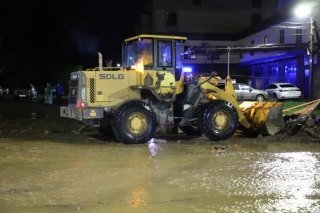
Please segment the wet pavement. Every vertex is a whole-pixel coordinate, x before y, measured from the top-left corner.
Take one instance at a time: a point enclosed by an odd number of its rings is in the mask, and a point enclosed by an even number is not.
[[[203,137],[198,138],[175,140],[156,139],[146,144],[128,146],[117,142],[108,142],[81,135],[62,134],[34,141],[33,140],[5,138],[0,139],[0,213],[41,212],[73,212],[77,211],[92,212],[231,212],[320,212],[320,145],[316,143],[283,143],[279,142],[267,143],[253,140],[249,142],[232,140],[216,143],[212,143]],[[77,142],[68,144],[71,136]]]
[[[75,134],[71,131],[78,128],[80,124],[69,119],[60,119],[59,114],[59,106],[45,106],[42,100],[35,103],[25,101],[17,102],[10,98],[0,100],[0,213],[15,213],[28,212],[39,213],[74,212],[78,211],[95,213],[116,212],[142,213],[147,212],[172,212],[176,213],[197,212],[223,213],[248,212],[311,212],[320,212],[320,143],[308,141],[306,136],[302,134],[290,137],[285,134],[275,137],[246,138],[242,136],[236,135],[228,140],[216,143],[209,141],[204,137],[170,136],[157,135],[157,138],[145,144],[135,145],[125,145],[111,138],[102,137],[95,132],[85,132],[81,134]]]

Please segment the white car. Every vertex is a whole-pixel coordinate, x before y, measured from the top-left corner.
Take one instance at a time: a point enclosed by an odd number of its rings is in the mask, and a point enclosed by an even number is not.
[[[293,84],[284,82],[285,83],[273,83],[266,87],[266,91],[269,95],[269,97],[275,100],[294,99],[300,99],[301,97],[301,90]]]

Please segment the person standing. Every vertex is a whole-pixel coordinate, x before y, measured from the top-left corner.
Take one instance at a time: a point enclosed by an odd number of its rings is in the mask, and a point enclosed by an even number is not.
[[[47,87],[45,89],[45,104],[47,105],[52,104],[52,88],[50,83],[47,83]]]
[[[58,83],[55,88],[56,92],[56,100],[58,105],[61,105],[62,96],[64,95],[64,89],[62,85]]]

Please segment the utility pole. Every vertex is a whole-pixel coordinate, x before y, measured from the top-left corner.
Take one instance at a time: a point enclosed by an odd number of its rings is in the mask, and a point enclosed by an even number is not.
[[[314,18],[311,14],[310,19],[310,24],[311,22],[310,30],[310,34],[308,50],[310,54],[310,58],[309,65],[310,63],[309,78],[310,76],[309,85],[309,99],[312,101],[314,98],[314,93],[313,88],[314,90],[313,81],[314,63],[314,56],[318,54],[319,48],[319,34],[316,22],[314,19]],[[318,37],[317,38],[317,42],[315,42],[314,36]]]
[[[318,54],[320,47],[320,41],[319,30],[317,27],[316,20],[315,22],[314,16],[315,8],[310,8],[311,5],[303,4],[301,4],[296,7],[295,11],[296,15],[302,17],[307,14],[309,14],[310,18],[310,31],[308,45],[307,49],[309,53],[310,57],[309,64],[310,65],[309,72],[309,100],[313,101],[314,97],[314,84],[313,80],[314,72],[314,57]],[[320,82],[316,81],[317,89]],[[318,64],[319,66],[319,62],[317,62]],[[315,40],[316,37],[316,42]],[[318,80],[318,75],[317,78]]]
[[[310,54],[310,58],[309,62],[310,66],[309,73],[309,100],[312,101],[313,99],[313,68],[314,70],[313,61],[314,56],[313,51],[314,40],[313,29],[313,24],[314,20],[312,16],[311,14],[310,19],[310,24],[311,22],[310,31],[309,47],[308,50]]]
[[[227,64],[228,62],[227,67],[227,71],[228,75],[227,73],[228,77],[230,74],[230,49],[228,46],[228,60]]]

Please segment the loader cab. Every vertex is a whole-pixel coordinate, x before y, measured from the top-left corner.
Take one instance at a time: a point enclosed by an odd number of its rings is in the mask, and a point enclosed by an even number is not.
[[[183,48],[182,44],[188,39],[185,37],[173,36],[153,35],[149,35],[144,34],[126,39],[123,45],[123,68],[127,70],[135,70],[140,71],[149,70],[153,70],[157,71],[164,70],[181,73],[183,66],[182,62],[183,52]]]

